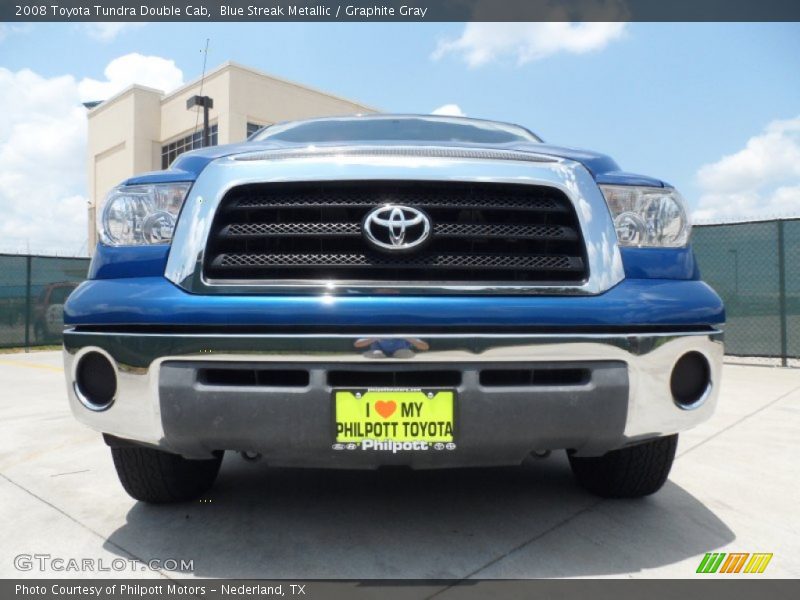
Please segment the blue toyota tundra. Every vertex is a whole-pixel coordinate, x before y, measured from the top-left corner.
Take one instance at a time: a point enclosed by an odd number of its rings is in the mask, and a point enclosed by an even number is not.
[[[512,124],[456,117],[379,115],[314,119],[268,126],[242,144],[207,148],[180,155],[168,170],[133,177],[111,191],[98,215],[98,242],[88,277],[65,303],[64,359],[70,408],[78,420],[103,434],[123,486],[132,497],[147,502],[186,501],[212,487],[225,450],[260,456],[272,466],[374,468],[388,465],[428,468],[510,465],[563,448],[579,485],[605,497],[640,497],[662,487],[673,463],[678,433],[708,419],[714,409],[720,384],[724,309],[719,296],[701,280],[691,247],[688,212],[679,192],[659,179],[625,172],[607,155],[545,144],[527,129]]]

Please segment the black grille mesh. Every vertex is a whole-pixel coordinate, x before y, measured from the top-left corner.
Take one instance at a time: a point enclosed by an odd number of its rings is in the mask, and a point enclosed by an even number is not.
[[[205,255],[204,272],[210,280],[329,280],[385,283],[389,282],[520,283],[578,283],[586,279],[585,250],[576,216],[568,199],[554,187],[477,183],[384,181],[344,182],[257,184],[235,187],[223,198],[212,225]],[[368,211],[388,203],[422,209],[430,218],[434,228],[431,242],[419,250],[405,253],[380,252],[371,248],[362,237],[361,224]]]
[[[553,199],[545,197],[518,198],[491,194],[479,197],[460,197],[456,194],[444,192],[440,194],[406,193],[401,201],[390,196],[346,193],[333,190],[323,198],[307,194],[287,194],[276,198],[271,195],[245,197],[236,205],[237,209],[277,208],[284,209],[297,207],[322,209],[340,207],[366,207],[371,208],[387,202],[400,203],[423,209],[483,209],[489,206],[494,209],[561,212],[565,210],[562,204]]]
[[[273,267],[294,267],[306,265],[314,265],[330,267],[349,267],[353,266],[397,269],[411,267],[420,268],[425,267],[463,269],[549,269],[572,270],[576,265],[570,257],[560,256],[515,256],[491,254],[435,254],[427,253],[400,258],[377,256],[362,254],[264,254],[254,253],[238,254],[226,253],[218,256],[211,265],[215,267],[241,267],[250,268]]]
[[[356,222],[306,223],[302,222],[282,223],[262,223],[235,223],[225,226],[219,235],[226,238],[235,238],[249,236],[304,236],[323,235],[357,237],[361,237],[361,224]],[[512,237],[520,238],[559,239],[575,240],[575,230],[560,226],[452,223],[444,223],[434,225],[434,231],[437,236],[459,237],[479,236],[507,238]]]

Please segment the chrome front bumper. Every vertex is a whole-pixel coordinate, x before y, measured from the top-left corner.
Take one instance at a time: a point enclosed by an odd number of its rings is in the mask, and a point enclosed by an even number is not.
[[[274,465],[365,467],[397,463],[423,467],[510,464],[518,462],[530,451],[569,448],[585,455],[595,455],[645,439],[680,432],[709,418],[716,404],[723,356],[722,334],[719,330],[636,334],[459,334],[379,335],[390,344],[413,338],[424,341],[425,351],[411,350],[391,356],[365,349],[363,340],[370,335],[300,334],[295,335],[154,333],[119,333],[66,330],[64,355],[70,405],[75,418],[97,431],[197,458],[217,449],[260,451]],[[331,390],[325,372],[332,368],[385,369],[391,366],[406,370],[427,369],[443,366],[463,372],[456,411],[463,442],[453,453],[384,458],[332,451],[333,425]],[[550,385],[531,388],[484,388],[476,373],[482,365],[555,364],[587,368],[593,376],[579,385]],[[310,371],[309,384],[299,389],[215,387],[200,383],[195,375],[203,366],[249,364]],[[93,349],[110,356],[117,370],[118,390],[112,405],[101,411],[83,401],[75,386],[77,359]],[[700,403],[688,410],[674,403],[670,390],[670,376],[675,362],[688,351],[702,352],[710,366],[711,382]]]

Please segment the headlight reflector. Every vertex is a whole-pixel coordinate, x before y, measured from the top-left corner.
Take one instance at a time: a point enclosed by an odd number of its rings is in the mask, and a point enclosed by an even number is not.
[[[179,212],[191,185],[188,181],[179,183],[125,186],[117,187],[109,193],[103,209],[98,215],[98,230],[100,240],[105,244],[115,246],[161,244],[170,243]]]
[[[612,215],[617,232],[619,244],[623,246],[644,247],[683,247],[688,244],[691,228],[683,198],[674,188],[607,185],[599,185]]]

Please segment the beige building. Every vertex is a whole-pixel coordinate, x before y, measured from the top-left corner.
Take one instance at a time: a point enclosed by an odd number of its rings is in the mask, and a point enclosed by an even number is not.
[[[201,93],[201,83],[199,79],[169,93],[139,85],[134,85],[89,110],[88,115],[89,243],[89,248],[93,249],[96,241],[95,216],[109,190],[123,180],[135,174],[165,168],[182,152],[202,146],[202,109],[186,109],[187,99]],[[210,112],[211,144],[216,145],[242,141],[261,126],[283,121],[313,117],[376,112],[373,108],[298,84],[278,78],[232,62],[227,62],[206,74],[202,83],[202,95],[212,97],[214,105]]]

